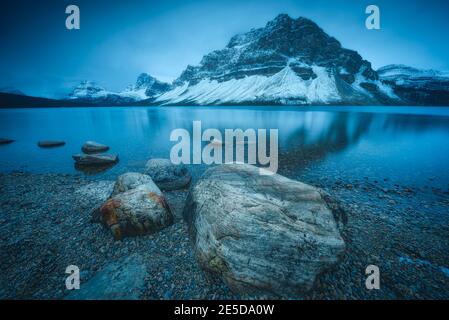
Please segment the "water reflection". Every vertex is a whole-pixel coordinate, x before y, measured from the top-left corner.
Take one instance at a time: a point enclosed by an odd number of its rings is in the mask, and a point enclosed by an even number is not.
[[[224,129],[279,129],[280,168],[289,167],[301,168],[313,162],[323,161],[332,156],[335,163],[348,159],[338,158],[339,153],[353,152],[352,158],[357,158],[367,162],[374,161],[366,146],[375,146],[382,156],[386,165],[400,162],[404,156],[414,164],[414,168],[430,164],[439,169],[445,166],[444,161],[449,161],[449,151],[447,142],[449,137],[449,118],[447,109],[433,110],[431,115],[425,115],[426,108],[403,108],[400,114],[387,112],[373,108],[347,109],[342,108],[326,109],[271,108],[197,107],[134,107],[130,108],[77,108],[55,109],[16,109],[0,110],[0,137],[7,137],[17,141],[11,144],[0,146],[0,159],[1,171],[21,170],[40,172],[78,172],[70,156],[78,151],[85,140],[94,140],[111,146],[111,152],[119,154],[121,162],[113,167],[93,172],[82,170],[87,174],[93,174],[100,178],[113,178],[118,174],[129,170],[138,171],[150,157],[168,157],[174,143],[169,140],[171,131],[181,127],[192,133],[192,121],[201,120],[203,130],[216,127],[224,134]],[[34,141],[47,139],[63,140],[67,142],[64,148],[52,150],[39,150]],[[427,150],[426,155],[416,153],[417,150]]]

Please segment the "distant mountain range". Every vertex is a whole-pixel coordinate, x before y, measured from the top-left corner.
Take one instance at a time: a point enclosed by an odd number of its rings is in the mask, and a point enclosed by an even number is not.
[[[305,18],[293,19],[285,14],[281,14],[261,28],[253,29],[246,33],[235,35],[224,49],[215,51],[205,55],[198,66],[188,66],[172,84],[162,82],[145,73],[140,74],[135,84],[120,92],[111,92],[90,81],[84,81],[74,88],[67,98],[56,102],[62,105],[449,105],[449,73],[430,70],[422,70],[402,65],[390,65],[376,70],[355,51],[343,48],[336,39],[328,35],[314,22]],[[8,106],[5,94],[1,94],[0,106]],[[17,94],[13,100],[17,104],[20,99]]]

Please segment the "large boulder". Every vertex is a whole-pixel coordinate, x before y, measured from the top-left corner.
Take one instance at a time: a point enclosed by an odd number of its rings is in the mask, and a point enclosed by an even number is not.
[[[132,189],[134,189],[143,184],[154,184],[154,183],[150,176],[143,174],[135,172],[129,172],[124,174],[120,175],[115,183],[111,196],[112,197],[120,193],[122,193]],[[157,189],[157,186],[153,186],[154,189]]]
[[[191,180],[191,176],[184,164],[180,164],[176,165],[172,163],[169,159],[150,159],[146,164],[145,171],[162,190],[170,191],[173,190],[182,189],[189,185]]]
[[[109,150],[109,146],[105,145],[92,141],[88,141],[86,142],[85,142],[81,149],[84,153],[89,154],[100,153],[105,152]]]
[[[340,233],[342,211],[333,212],[336,203],[328,203],[328,196],[317,188],[277,175],[259,175],[258,167],[242,164],[225,164],[207,170],[198,182],[190,191],[184,211],[184,217],[188,224],[196,255],[203,268],[217,274],[233,289],[242,293],[267,293],[291,297],[312,288],[317,275],[328,269],[337,262],[340,254],[344,251],[345,245]]]
[[[144,177],[138,177],[134,174],[125,174],[125,176],[121,176],[116,183],[114,190],[110,198],[102,205],[98,211],[100,221],[110,229],[115,239],[119,240],[125,236],[137,236],[156,232],[172,224],[174,219],[170,209],[164,196],[159,189],[148,176],[149,180]],[[138,182],[146,182],[143,184],[138,184]],[[121,189],[126,191],[119,193]]]
[[[81,166],[104,166],[113,164],[117,163],[119,159],[117,155],[109,154],[76,154],[71,157],[75,160],[76,165]]]

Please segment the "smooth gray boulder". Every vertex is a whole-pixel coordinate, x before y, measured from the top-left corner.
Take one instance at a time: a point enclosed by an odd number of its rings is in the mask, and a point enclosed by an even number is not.
[[[0,138],[0,145],[6,144],[10,144],[10,143],[14,142],[14,140],[6,138]]]
[[[54,140],[43,140],[38,142],[38,146],[42,148],[49,148],[63,146],[66,144],[64,141]]]
[[[180,164],[176,165],[172,163],[169,159],[157,159],[150,159],[146,164],[145,169],[145,173],[149,175],[158,186],[160,189],[168,191],[182,189],[188,186],[191,180],[191,176],[184,164]]]
[[[174,220],[172,213],[164,196],[157,186],[151,180],[147,183],[139,185],[122,193],[112,194],[110,198],[102,205],[98,211],[100,221],[110,229],[115,239],[119,240],[126,236],[135,236],[153,233],[158,231],[172,224]],[[122,189],[126,189],[132,185],[137,181],[130,178],[133,175],[128,175],[118,181],[118,186],[115,190]],[[129,182],[133,183],[127,184]]]
[[[109,150],[109,146],[105,145],[92,141],[89,141],[85,142],[81,149],[82,151],[83,152],[87,154],[92,154],[105,152]]]
[[[150,176],[143,174],[135,172],[130,172],[120,175],[115,183],[111,196],[112,197],[120,193],[122,193],[132,189],[134,189],[143,184],[153,184],[155,189],[157,188]]]
[[[339,256],[345,250],[345,244],[340,234],[342,212],[333,212],[336,203],[328,203],[328,196],[316,188],[287,178],[277,174],[269,176],[259,175],[259,168],[244,164],[225,164],[207,170],[195,186],[191,188],[184,211],[184,218],[188,224],[196,255],[203,268],[220,276],[231,289],[243,293],[269,293],[281,296],[293,297],[312,288],[317,276],[337,263]]]
[[[102,166],[110,164],[114,164],[118,162],[118,160],[119,160],[117,155],[109,154],[87,154],[89,155],[83,154],[77,154],[72,156],[72,157],[75,161],[76,164],[80,166]]]

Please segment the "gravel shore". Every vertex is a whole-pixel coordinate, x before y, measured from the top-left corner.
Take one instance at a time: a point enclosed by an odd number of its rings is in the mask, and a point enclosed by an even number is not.
[[[2,173],[0,177],[0,258],[1,264],[0,299],[59,299],[70,298],[70,291],[65,288],[65,270],[68,265],[77,265],[81,271],[81,286],[101,280],[101,273],[117,266],[129,264],[130,257],[137,257],[131,266],[144,266],[145,276],[136,292],[131,292],[123,297],[145,299],[208,299],[275,298],[270,296],[256,297],[242,297],[232,292],[220,281],[204,273],[195,260],[185,224],[182,220],[182,212],[187,190],[166,192],[166,197],[176,217],[175,224],[156,234],[116,241],[104,227],[91,221],[91,211],[109,197],[114,181],[96,181],[80,176],[56,174]],[[334,270],[320,276],[313,291],[292,299],[449,299],[449,191],[397,185],[365,179],[344,181],[306,172],[299,177],[302,181],[325,189],[340,201],[348,213],[348,221],[344,236],[347,246],[346,253]],[[365,287],[365,268],[372,263],[380,267],[382,289],[369,291]],[[283,175],[293,175],[287,168]]]

